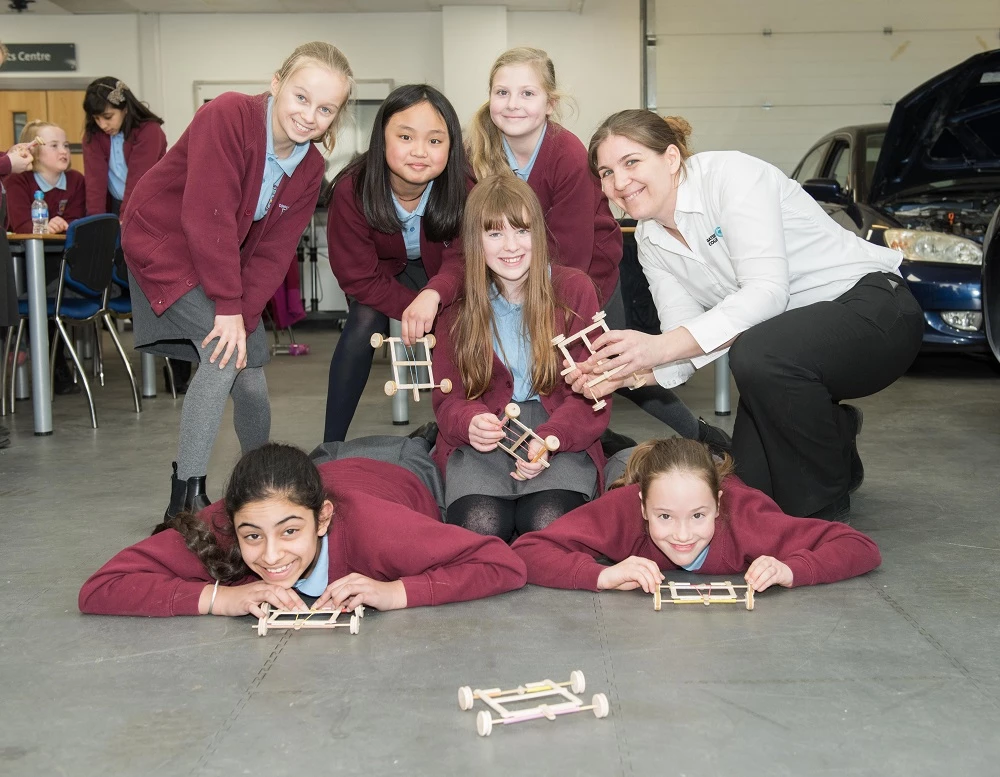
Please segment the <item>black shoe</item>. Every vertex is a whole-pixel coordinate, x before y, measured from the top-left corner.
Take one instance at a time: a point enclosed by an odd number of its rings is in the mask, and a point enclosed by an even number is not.
[[[605,457],[610,458],[618,452],[628,448],[635,447],[638,443],[633,439],[627,436],[615,432],[608,427],[601,436],[600,440]]]
[[[831,521],[847,522],[850,514],[850,496],[846,492],[842,497],[832,503],[824,508],[812,514],[808,517],[821,519]]]
[[[698,418],[698,441],[707,444],[711,452],[718,455],[727,454],[732,455],[732,440],[729,434],[719,427],[715,427],[707,423],[703,418]]]
[[[423,439],[427,441],[430,449],[434,447],[439,432],[439,428],[436,422],[431,421],[422,425],[406,436],[411,439]]]
[[[80,393],[81,389],[79,385],[74,382],[72,373],[65,361],[61,361],[57,357],[55,370],[53,376],[53,390],[55,395],[67,395]]]
[[[185,506],[187,490],[187,482],[180,480],[177,476],[177,465],[175,461],[172,464],[171,487],[171,495],[168,507],[164,514],[163,521],[153,529],[152,534],[157,534],[166,529],[171,528],[173,519],[178,514],[185,510]]]
[[[207,497],[206,490],[206,476],[187,478],[184,507],[185,511],[195,514],[211,504],[211,500]]]
[[[11,444],[9,434],[9,430],[4,426],[0,426],[0,449],[4,449],[10,447]]]
[[[857,437],[861,431],[863,423],[863,413],[861,409],[855,406],[845,404],[840,405],[852,414],[855,424],[854,440],[852,443],[851,454],[850,477],[848,493],[853,493],[862,485],[864,478],[864,467],[857,448]]]

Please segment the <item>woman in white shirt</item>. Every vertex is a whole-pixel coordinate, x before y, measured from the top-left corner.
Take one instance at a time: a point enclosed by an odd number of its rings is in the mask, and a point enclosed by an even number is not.
[[[800,186],[770,164],[733,150],[690,155],[686,143],[692,127],[683,119],[629,109],[605,119],[590,142],[590,163],[609,199],[639,221],[636,232],[639,254],[660,319],[663,335],[653,336],[633,331],[614,331],[597,340],[595,355],[567,378],[580,391],[591,373],[622,366],[621,379],[597,384],[601,395],[650,370],[661,385],[669,388],[683,383],[698,369],[730,349],[730,365],[741,395],[733,434],[733,453],[741,479],[771,496],[792,515],[843,518],[850,510],[849,493],[859,486],[864,473],[854,440],[861,426],[861,411],[841,401],[870,395],[890,385],[908,368],[921,346],[923,314],[899,275],[900,254],[868,243],[836,224]]]

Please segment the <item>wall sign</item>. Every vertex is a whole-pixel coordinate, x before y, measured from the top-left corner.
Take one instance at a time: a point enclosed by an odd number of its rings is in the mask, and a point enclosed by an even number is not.
[[[44,72],[77,71],[76,48],[74,43],[50,43],[28,44],[6,43],[8,50],[6,62],[2,70],[4,74],[19,72]]]

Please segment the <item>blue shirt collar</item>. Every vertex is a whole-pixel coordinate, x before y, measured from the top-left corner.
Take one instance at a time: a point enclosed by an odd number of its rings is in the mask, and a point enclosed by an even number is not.
[[[67,190],[67,177],[65,172],[61,173],[60,177],[54,185],[48,183],[38,172],[34,173],[34,178],[37,186],[43,193],[47,193],[53,189]]]
[[[519,169],[517,161],[505,136],[502,140],[504,149],[508,163],[511,169],[518,177],[527,182],[538,155],[547,130],[547,121],[540,135],[535,148],[527,164],[523,169]]]
[[[310,576],[297,580],[293,587],[297,590],[311,597],[318,597],[324,592],[329,582],[329,568],[328,535],[324,534],[321,539],[318,557]]]
[[[395,193],[392,193],[392,199],[395,210],[400,222],[404,224],[416,217],[422,218],[425,212],[434,181],[432,180],[427,185],[415,209],[411,212],[406,211],[400,203]]]
[[[683,566],[684,569],[688,571],[696,571],[701,568],[709,552],[710,544],[705,546],[705,547],[695,560],[689,565]]]
[[[272,123],[273,96],[269,96],[266,119],[267,146],[266,151],[267,159],[277,164],[284,174],[291,177],[299,163],[304,157],[311,145],[310,141],[300,144],[296,144],[291,154],[285,159],[278,158],[274,149],[274,141]]]

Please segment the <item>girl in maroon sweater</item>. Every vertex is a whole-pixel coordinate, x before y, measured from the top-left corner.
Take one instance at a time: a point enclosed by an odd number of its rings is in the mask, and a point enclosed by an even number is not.
[[[512,548],[528,564],[528,582],[549,587],[593,590],[630,590],[640,587],[649,594],[664,580],[663,569],[681,569],[715,576],[745,573],[746,582],[759,592],[773,585],[790,587],[839,581],[868,572],[882,563],[878,548],[869,537],[841,523],[785,515],[769,496],[744,484],[732,472],[732,460],[726,455],[721,461],[712,457],[705,445],[680,438],[645,442],[629,458],[624,477],[603,497],[564,516],[543,531],[521,537]],[[595,560],[603,555],[617,564],[605,566]]]
[[[461,255],[456,242],[468,186],[466,162],[458,117],[449,101],[435,88],[423,84],[400,86],[389,95],[377,111],[368,150],[337,176],[329,206],[328,247],[332,269],[343,291],[350,299],[349,314],[330,364],[324,441],[344,441],[370,372],[373,353],[370,338],[375,331],[387,334],[389,318],[401,320],[404,343],[409,344],[431,329],[440,308],[451,303],[462,283]]]
[[[537,530],[600,492],[604,458],[599,439],[609,420],[610,405],[597,412],[560,379],[558,353],[551,343],[554,336],[572,334],[587,325],[599,308],[593,281],[578,270],[549,264],[544,217],[538,199],[527,184],[509,174],[482,179],[469,196],[463,226],[466,269],[464,290],[453,306],[444,311],[437,329],[438,344],[433,353],[436,379],[449,378],[455,388],[449,395],[435,390],[432,401],[440,431],[433,455],[445,476],[448,522],[508,540],[515,534]],[[520,420],[543,438],[553,434],[561,442],[556,453],[546,453],[535,439],[528,444],[527,462],[512,460],[497,444],[506,437],[500,418],[512,399],[520,406]],[[583,358],[582,344],[573,357]]]
[[[270,358],[260,314],[285,277],[300,236],[313,213],[325,165],[313,141],[321,140],[331,150],[353,80],[348,61],[338,49],[321,41],[299,46],[273,76],[270,92],[252,96],[227,92],[201,107],[179,141],[137,183],[122,214],[122,243],[130,278],[136,346],[150,353],[200,363],[184,399],[177,459],[166,517],[206,504],[205,474],[227,401],[232,396],[234,425],[244,453],[266,442],[270,431],[270,409],[263,367]]]
[[[625,329],[626,320],[619,279],[619,266],[623,256],[622,235],[597,178],[590,171],[587,150],[577,137],[550,118],[557,115],[563,98],[557,87],[554,64],[544,50],[519,46],[500,55],[491,69],[489,82],[490,98],[476,113],[469,134],[470,158],[477,179],[492,174],[513,174],[527,182],[540,200],[549,235],[549,249],[554,263],[579,268],[596,282],[601,306],[606,308],[608,325],[613,329]],[[697,419],[673,392],[652,382],[637,389],[622,389],[619,394],[686,437],[706,441],[727,450],[731,443],[728,434]]]
[[[166,153],[166,137],[161,127],[163,120],[137,99],[131,90],[121,81],[113,77],[102,77],[88,84],[83,103],[86,120],[83,141],[84,166],[86,181],[86,215],[111,212],[117,215],[127,202],[138,181]]]
[[[65,234],[70,222],[85,216],[84,178],[82,174],[70,169],[70,147],[65,130],[54,124],[42,121],[31,121],[23,129],[19,138],[22,144],[36,143],[30,150],[34,159],[31,170],[9,177],[5,182],[8,192],[8,224],[12,232],[30,234],[32,230],[31,205],[36,191],[42,191],[48,208],[50,234]]]
[[[98,614],[158,616],[211,614],[233,616],[251,614],[260,617],[263,602],[285,609],[306,609],[301,595],[315,597],[314,609],[353,608],[361,604],[385,610],[475,599],[519,588],[526,582],[523,562],[502,542],[439,523],[436,505],[429,491],[412,473],[396,465],[364,459],[343,459],[316,466],[304,452],[292,446],[269,443],[243,457],[232,473],[224,499],[195,516],[186,513],[175,518],[172,527],[118,553],[83,585],[79,598],[80,611]]]

